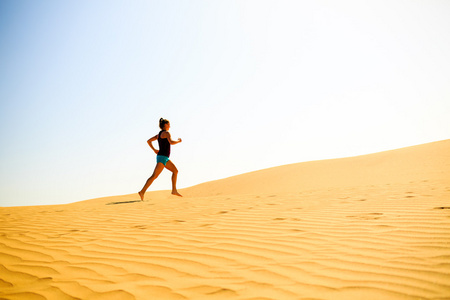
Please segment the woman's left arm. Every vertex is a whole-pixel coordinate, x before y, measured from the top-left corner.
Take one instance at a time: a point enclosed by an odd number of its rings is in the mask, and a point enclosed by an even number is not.
[[[178,143],[182,142],[181,138],[180,137],[177,141],[173,141],[171,138],[171,136],[169,132],[166,132],[167,136],[167,138],[170,144],[173,145],[177,144]]]

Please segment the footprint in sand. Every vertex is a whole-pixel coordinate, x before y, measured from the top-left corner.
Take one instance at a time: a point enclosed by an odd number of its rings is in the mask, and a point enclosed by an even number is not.
[[[136,226],[132,226],[132,228],[142,229],[146,229],[148,227],[145,225],[134,225]]]
[[[212,292],[207,293],[206,295],[211,295],[223,297],[233,297],[237,296],[237,293],[235,291],[225,288],[221,288],[217,290]]]

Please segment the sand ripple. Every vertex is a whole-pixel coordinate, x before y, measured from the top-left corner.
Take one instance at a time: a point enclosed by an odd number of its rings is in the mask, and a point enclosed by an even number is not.
[[[132,202],[112,205],[100,204],[13,208],[1,208],[0,265],[0,297],[11,299],[300,299],[304,298],[327,299],[442,299],[450,297],[450,210],[435,208],[449,206],[450,190],[439,182],[426,181],[394,186],[379,186],[306,191],[296,194],[220,196],[197,198],[164,197],[144,203]],[[123,196],[123,202],[132,201],[134,196]]]
[[[450,299],[450,140],[349,159],[314,162],[273,168],[200,185],[183,191],[184,198],[171,196],[167,191],[147,193],[145,202],[140,202],[137,194],[84,201],[67,205],[0,208],[0,299],[260,299]]]

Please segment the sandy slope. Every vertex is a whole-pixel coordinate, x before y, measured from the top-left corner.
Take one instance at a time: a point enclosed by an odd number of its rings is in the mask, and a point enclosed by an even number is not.
[[[189,188],[188,193],[193,196],[207,196],[219,194],[235,194],[284,193],[295,193],[306,190],[350,187],[381,184],[390,184],[405,183],[413,181],[449,179],[448,175],[450,168],[450,140],[438,142],[355,157],[339,159],[316,161],[288,165],[257,171],[203,184]]]
[[[147,193],[145,202],[136,202],[137,194],[90,200],[67,205],[0,208],[0,298],[13,299],[345,299],[450,299],[450,140],[352,158],[301,163],[258,171],[200,185],[183,190],[184,198],[170,196],[167,191]]]

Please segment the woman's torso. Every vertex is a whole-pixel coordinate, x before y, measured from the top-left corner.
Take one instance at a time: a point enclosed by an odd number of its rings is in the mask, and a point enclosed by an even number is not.
[[[158,155],[160,155],[168,157],[170,156],[170,144],[167,138],[161,138],[161,134],[167,131],[163,130],[159,132],[158,137],[159,150]]]

